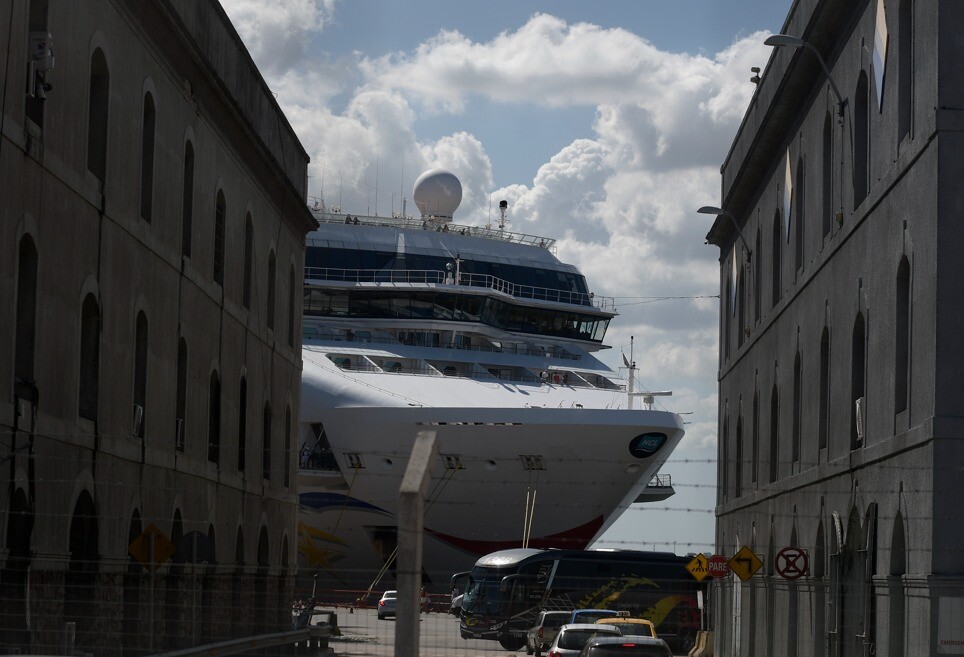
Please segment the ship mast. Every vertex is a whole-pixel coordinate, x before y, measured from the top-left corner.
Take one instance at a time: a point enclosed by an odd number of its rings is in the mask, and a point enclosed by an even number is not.
[[[628,369],[627,396],[627,405],[629,410],[635,410],[634,398],[639,397],[643,397],[643,402],[647,405],[648,410],[652,410],[652,406],[655,402],[655,396],[671,396],[673,391],[646,391],[634,392],[636,364],[634,360],[634,337],[631,335],[630,353],[630,357],[628,361],[623,353],[623,361]]]

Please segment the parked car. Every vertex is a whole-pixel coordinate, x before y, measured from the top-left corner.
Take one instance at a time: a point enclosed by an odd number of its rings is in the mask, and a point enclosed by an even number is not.
[[[589,639],[598,636],[604,636],[621,637],[619,630],[614,627],[602,624],[588,623],[580,623],[576,624],[568,624],[561,626],[547,653],[548,657],[576,657]]]
[[[651,621],[645,619],[626,617],[616,617],[597,620],[597,624],[605,624],[613,626],[620,630],[623,636],[641,636],[657,638],[655,627]]]
[[[384,592],[381,598],[378,602],[377,609],[377,615],[379,620],[383,620],[388,617],[396,617],[397,590],[390,590]]]
[[[581,657],[672,657],[672,653],[664,640],[645,636],[625,636],[621,637],[607,636],[596,636],[589,639],[578,654]]]
[[[568,622],[570,611],[541,611],[538,616],[533,626],[527,631],[526,648],[527,655],[535,653],[537,657],[550,645],[558,632],[559,627]]]
[[[616,617],[621,614],[615,610],[605,609],[577,609],[572,611],[568,622],[572,624],[575,623],[595,623],[600,619],[607,618]],[[624,613],[628,616],[628,611]]]

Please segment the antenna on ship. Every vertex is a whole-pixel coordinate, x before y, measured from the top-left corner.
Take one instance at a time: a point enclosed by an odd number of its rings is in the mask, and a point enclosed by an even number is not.
[[[627,387],[628,407],[629,410],[634,410],[634,401],[635,397],[643,397],[643,403],[647,404],[647,409],[651,410],[657,396],[671,396],[673,391],[645,391],[635,392],[634,387],[636,364],[634,360],[634,337],[631,335],[630,356],[628,361],[623,353],[622,355],[623,361],[629,372]]]
[[[507,222],[506,215],[508,204],[506,200],[501,200],[499,205],[500,213],[500,221],[499,226],[500,232],[504,230]]]

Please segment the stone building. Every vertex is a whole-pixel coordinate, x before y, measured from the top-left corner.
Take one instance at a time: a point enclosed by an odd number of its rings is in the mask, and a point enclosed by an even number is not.
[[[0,652],[13,648],[37,654],[58,654],[72,631],[76,649],[101,655],[139,654],[289,626],[296,547],[293,430],[298,418],[304,236],[315,224],[305,205],[308,157],[217,0],[9,0],[0,6],[0,119],[0,302],[6,320],[0,323]]]
[[[746,583],[730,578],[716,583],[713,614],[717,655],[927,655],[964,650],[964,490],[960,483],[964,456],[964,313],[961,309],[964,193],[961,149],[964,125],[963,4],[954,0],[795,0],[781,32],[810,44],[784,39],[774,49],[722,168],[722,211],[706,239],[720,248],[719,450],[716,551],[729,556],[745,544],[763,558],[764,568]],[[802,578],[787,579],[795,574],[784,547],[803,548],[809,567]]]

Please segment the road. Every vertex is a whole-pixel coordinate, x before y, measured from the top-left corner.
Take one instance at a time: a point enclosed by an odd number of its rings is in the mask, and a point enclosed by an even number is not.
[[[370,609],[356,609],[350,614],[342,607],[338,612],[338,621],[342,636],[332,638],[329,644],[336,656],[390,657],[394,655],[395,619],[378,620],[375,611]],[[459,620],[452,615],[441,613],[423,613],[420,628],[420,657],[495,655],[510,657],[526,654],[524,650],[515,653],[506,651],[495,641],[464,640],[459,637]]]
[[[395,619],[378,620],[375,611],[370,609],[356,609],[350,614],[343,607],[338,612],[338,621],[342,636],[332,638],[329,645],[335,656],[394,657]],[[525,649],[517,652],[506,651],[496,641],[466,640],[459,637],[459,622],[456,617],[442,613],[423,613],[420,628],[420,657],[448,657],[454,655],[468,657],[479,655],[497,655],[501,657],[526,657]]]

